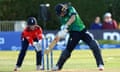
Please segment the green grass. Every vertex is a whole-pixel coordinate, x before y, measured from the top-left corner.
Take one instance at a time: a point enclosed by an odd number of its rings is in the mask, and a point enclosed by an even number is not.
[[[76,72],[97,72],[96,64],[93,56],[91,51],[89,50],[78,50],[76,51],[77,50],[73,51],[71,58],[66,62],[64,66],[62,71],[67,72],[73,72],[71,71]],[[102,52],[105,64],[105,71],[103,72],[120,72],[120,49],[106,49],[102,50]],[[19,52],[20,51],[0,51],[0,72],[13,72],[14,67],[15,67],[16,62]],[[35,52],[33,51],[28,51],[23,64],[22,68],[20,72],[35,72],[35,66],[36,68],[35,62],[36,64],[35,60],[36,62],[35,57]],[[53,51],[54,57],[54,66],[57,61],[60,55],[61,51]]]

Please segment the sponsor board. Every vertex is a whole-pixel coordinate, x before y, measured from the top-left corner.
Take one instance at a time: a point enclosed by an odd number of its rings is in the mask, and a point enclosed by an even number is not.
[[[20,50],[21,48],[21,39],[20,41],[21,32],[0,32],[0,50]],[[95,39],[100,40],[115,40],[119,41],[120,39],[120,31],[118,30],[99,30],[91,31],[93,30],[89,31],[94,35]],[[46,31],[44,35],[43,33],[44,40],[43,38],[42,44],[48,45],[54,38],[57,31]],[[69,34],[67,34],[66,38],[59,41],[54,48],[56,50],[61,50],[65,49],[66,45],[68,40]],[[120,48],[120,45],[114,44],[104,44],[99,46],[102,48]],[[77,50],[82,49],[89,49],[89,47],[87,45],[83,44],[80,43],[83,41],[80,41],[76,47]],[[33,50],[35,48],[29,47],[29,50]],[[42,45],[43,47],[44,49],[44,45]],[[49,40],[46,40],[47,39]]]

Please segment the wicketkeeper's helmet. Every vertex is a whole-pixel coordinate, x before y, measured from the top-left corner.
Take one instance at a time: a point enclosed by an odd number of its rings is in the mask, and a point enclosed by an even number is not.
[[[27,21],[27,25],[33,25],[37,24],[37,21],[35,17],[29,17]]]

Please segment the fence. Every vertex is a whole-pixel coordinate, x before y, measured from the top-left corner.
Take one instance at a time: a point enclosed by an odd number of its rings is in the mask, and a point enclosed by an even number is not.
[[[24,21],[0,21],[0,31],[21,31],[25,28],[26,24],[26,22]]]

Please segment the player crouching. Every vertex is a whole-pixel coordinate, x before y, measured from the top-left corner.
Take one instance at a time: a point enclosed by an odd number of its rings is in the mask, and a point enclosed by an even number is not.
[[[37,25],[37,21],[35,17],[29,17],[27,21],[27,26],[24,30],[21,35],[21,47],[22,47],[19,54],[16,65],[14,71],[18,71],[22,65],[24,58],[26,54],[26,52],[28,48],[28,46],[33,46],[35,48],[36,56],[36,70],[42,70],[41,62],[42,60],[42,52],[41,45],[42,35],[42,31],[41,27]]]

